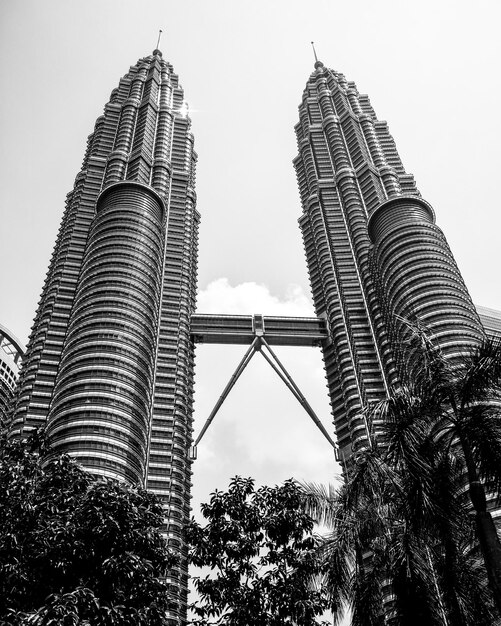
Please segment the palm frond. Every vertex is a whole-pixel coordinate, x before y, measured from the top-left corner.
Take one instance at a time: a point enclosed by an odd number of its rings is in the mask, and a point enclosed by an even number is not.
[[[453,377],[453,373],[451,364],[443,353],[438,343],[434,340],[431,330],[417,318],[411,319],[399,318],[404,330],[402,344],[405,354],[406,367],[402,373],[406,382],[423,393],[434,396],[442,389],[448,387]]]
[[[457,380],[456,385],[457,393],[463,407],[479,400],[483,400],[489,394],[494,390],[501,391],[501,338],[496,339],[487,339],[465,356],[457,369],[456,376]]]
[[[455,542],[464,541],[471,544],[473,537],[472,519],[465,507],[464,489],[465,479],[465,471],[464,464],[459,456],[445,448],[437,450],[435,460],[434,498],[441,505],[436,508],[436,515],[434,522],[438,541],[444,546],[452,537]]]
[[[351,626],[385,626],[384,601],[382,583],[380,577],[370,572],[359,572],[353,576],[351,588],[352,594],[350,601],[352,611]]]
[[[376,446],[372,448],[361,451],[354,458],[354,462],[348,477],[344,492],[345,506],[354,510],[363,503],[374,501],[379,501],[384,497],[385,491],[398,489],[398,477],[394,470],[387,464],[384,455],[384,451]]]
[[[484,480],[488,489],[493,490],[497,495],[501,494],[501,406],[494,406],[487,404],[477,404],[469,408],[464,419],[461,424],[461,435],[468,440],[473,452],[480,477]]]
[[[410,392],[408,388],[398,390],[388,399],[384,411],[385,420],[382,430],[382,438],[385,448],[385,459],[388,465],[393,468],[399,476],[400,497],[399,502],[399,514],[409,521],[415,528],[426,525],[429,521],[434,519],[440,506],[440,502],[435,496],[435,467],[436,443],[433,435],[434,419],[429,417],[428,402]]]
[[[494,623],[494,615],[491,595],[486,585],[486,574],[485,569],[480,563],[475,553],[471,549],[471,538],[463,541],[449,541],[437,570],[445,602],[449,608],[450,624],[461,624],[465,626],[489,626]]]
[[[334,535],[329,538],[325,538],[322,544],[321,558],[323,563],[323,577],[322,582],[328,593],[328,597],[335,624],[340,622],[345,612],[346,606],[349,602],[351,591],[350,583],[352,570],[351,563],[344,551],[339,549],[339,542],[336,541]]]
[[[392,588],[394,596],[393,608],[395,616],[394,623],[409,626],[417,626],[423,624],[443,626],[447,623],[447,612],[443,602],[436,571],[429,545],[408,533],[402,533],[398,540],[394,544],[394,550],[392,568]]]
[[[314,519],[317,524],[324,526],[335,526],[338,511],[339,496],[340,486],[326,485],[315,483],[299,483],[301,493],[302,505],[305,511]]]

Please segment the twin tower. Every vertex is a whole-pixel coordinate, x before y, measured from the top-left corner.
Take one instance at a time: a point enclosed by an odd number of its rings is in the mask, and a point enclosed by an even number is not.
[[[422,199],[412,176],[406,173],[386,124],[377,119],[367,96],[359,94],[354,83],[317,61],[304,91],[296,127],[298,155],[294,161],[303,210],[300,220],[317,319],[302,319],[195,315],[199,213],[196,208],[195,179],[196,155],[183,93],[171,65],[156,51],[137,62],[119,82],[88,140],[83,164],[67,201],[20,375],[11,427],[14,436],[44,425],[55,450],[72,454],[89,472],[147,486],[161,498],[165,506],[165,532],[172,547],[181,553],[180,565],[168,574],[173,589],[172,624],[185,623],[187,574],[182,529],[190,513],[193,380],[196,341],[308,345],[322,345],[339,457],[347,460],[363,444],[368,434],[360,412],[369,402],[381,399],[399,379],[395,351],[404,317],[416,317],[429,327],[444,350],[452,355],[480,341],[485,332],[430,205]]]

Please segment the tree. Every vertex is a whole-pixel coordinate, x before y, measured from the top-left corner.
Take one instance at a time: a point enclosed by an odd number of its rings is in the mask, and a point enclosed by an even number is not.
[[[167,588],[161,577],[175,563],[161,535],[162,509],[156,498],[142,489],[92,477],[65,454],[44,462],[44,443],[34,438],[28,441],[3,441],[0,461],[0,624],[41,626],[86,624],[103,626],[136,625],[161,626],[165,624],[169,600]]]
[[[328,608],[327,596],[323,588],[309,582],[318,578],[320,570],[316,557],[317,538],[313,534],[313,520],[301,508],[301,490],[293,480],[286,481],[282,486],[254,488],[254,480],[237,477],[231,481],[228,492],[213,492],[209,504],[202,504],[202,514],[208,522],[204,527],[192,520],[187,533],[190,550],[189,557],[192,564],[198,567],[210,568],[211,573],[194,579],[200,599],[190,607],[197,616],[193,623],[201,625],[222,624],[229,626],[283,626],[289,624],[312,626],[319,623],[316,618]]]
[[[501,567],[496,530],[486,506],[486,485],[492,498],[500,496],[501,426],[499,412],[501,368],[501,349],[498,343],[486,342],[466,355],[447,358],[421,328],[409,325],[412,333],[408,357],[409,375],[404,377],[404,384],[392,391],[387,399],[367,409],[367,420],[377,431],[377,437],[371,432],[365,448],[356,455],[348,472],[346,484],[338,490],[327,492],[311,486],[306,491],[306,510],[319,520],[330,524],[333,532],[323,549],[330,576],[330,589],[336,599],[352,599],[354,625],[382,624],[384,612],[389,624],[492,624],[493,618],[492,599],[500,610],[496,571]],[[465,496],[465,478],[469,480],[470,496],[476,523],[471,524],[471,509]],[[484,568],[473,548],[475,536],[482,549]],[[486,570],[492,594],[485,588]],[[392,602],[384,601],[384,596],[391,590]]]
[[[435,439],[441,442],[442,448],[453,451],[467,478],[470,503],[475,515],[476,535],[498,612],[501,616],[501,543],[488,504],[488,495],[493,503],[500,498],[501,492],[501,341],[487,339],[469,352],[453,358],[447,357],[431,337],[429,331],[417,324],[407,324],[411,333],[410,354],[411,371],[415,371],[415,387],[418,395],[429,409]]]
[[[422,625],[487,626],[492,624],[491,604],[476,557],[471,550],[471,524],[468,516],[451,495],[461,492],[462,475],[451,459],[436,459],[436,465],[426,468],[436,493],[425,495],[410,473],[390,463],[385,450],[372,441],[372,445],[358,455],[346,483],[340,487],[326,490],[318,486],[307,486],[305,494],[305,508],[311,515],[331,529],[320,550],[326,573],[325,583],[330,594],[336,620],[341,618],[346,603],[352,608],[352,626],[415,626]]]
[[[376,409],[379,419],[385,418],[382,436],[385,461],[398,476],[399,486],[398,499],[400,503],[397,511],[406,531],[414,540],[415,549],[421,552],[423,577],[433,583],[421,602],[427,603],[443,624],[471,625],[492,624],[492,600],[485,585],[485,572],[472,549],[474,534],[470,511],[464,499],[464,466],[454,450],[439,436],[435,412],[437,408],[433,398],[403,385]],[[398,583],[394,580],[396,607],[402,614],[403,608],[399,602]],[[400,587],[407,582],[400,580]]]

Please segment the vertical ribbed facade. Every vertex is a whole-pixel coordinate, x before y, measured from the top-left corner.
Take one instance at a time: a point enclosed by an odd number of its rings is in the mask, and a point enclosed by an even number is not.
[[[154,373],[163,250],[163,203],[148,187],[133,183],[123,182],[107,187],[98,199],[96,216],[91,228],[53,395],[47,431],[54,449],[70,453],[89,470],[141,484],[145,477]]]
[[[172,594],[171,624],[186,623],[187,564],[181,529],[189,517],[191,473],[188,451],[191,444],[194,354],[188,325],[195,308],[197,260],[198,215],[194,188],[196,156],[182,89],[172,67],[156,49],[151,56],[141,59],[119,82],[88,140],[83,166],[70,191],[23,364],[10,429],[14,436],[44,425],[56,450],[69,452],[91,472],[144,485],[163,499],[166,519],[165,530],[171,546],[182,555],[179,566],[166,573]]]
[[[324,358],[335,427],[342,458],[348,459],[366,439],[367,429],[362,413],[368,403],[381,399],[398,379],[398,342],[402,335],[402,318],[418,319],[429,327],[446,353],[452,356],[483,338],[483,329],[445,238],[435,223],[434,211],[421,197],[412,176],[405,172],[386,123],[377,119],[367,96],[359,94],[354,83],[346,81],[345,77],[317,62],[308,82],[299,109],[300,119],[295,128],[299,153],[294,161],[303,211],[300,221],[316,313],[327,319],[331,339],[330,345],[324,347]]]

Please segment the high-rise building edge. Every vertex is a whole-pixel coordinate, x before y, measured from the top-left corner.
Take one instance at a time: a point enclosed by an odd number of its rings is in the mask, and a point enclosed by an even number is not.
[[[194,350],[190,335],[190,318],[195,309],[198,219],[194,187],[196,157],[184,95],[172,67],[157,49],[151,55],[138,61],[118,83],[89,137],[83,165],[66,200],[66,206],[37,311],[21,373],[11,427],[14,437],[44,425],[55,451],[68,452],[92,473],[145,485],[165,502],[165,531],[172,548],[180,552],[180,565],[167,573],[172,593],[172,621],[177,624],[186,615],[187,567],[181,532],[190,512],[191,469],[188,457],[192,428],[193,376]]]
[[[83,164],[67,202],[23,363],[10,425],[12,436],[21,436],[43,425],[56,451],[68,452],[92,473],[146,486],[160,497],[165,507],[165,532],[181,563],[166,574],[172,591],[171,624],[186,624],[187,564],[182,529],[190,514],[191,461],[194,348],[196,342],[250,344],[253,349],[278,345],[322,346],[339,454],[347,460],[367,439],[363,407],[384,397],[399,375],[398,341],[405,318],[417,318],[428,326],[450,358],[484,337],[483,327],[430,205],[421,196],[412,177],[405,171],[386,123],[378,120],[367,97],[359,94],[354,84],[317,61],[305,89],[296,126],[298,155],[294,162],[302,204],[301,226],[317,319],[195,314],[198,223],[194,185],[196,157],[183,92],[171,65],[156,51],[137,62],[119,82],[88,140]],[[314,414],[286,372],[281,376],[316,421]],[[488,327],[495,330],[497,322],[491,314]],[[251,356],[243,358],[239,375]]]

